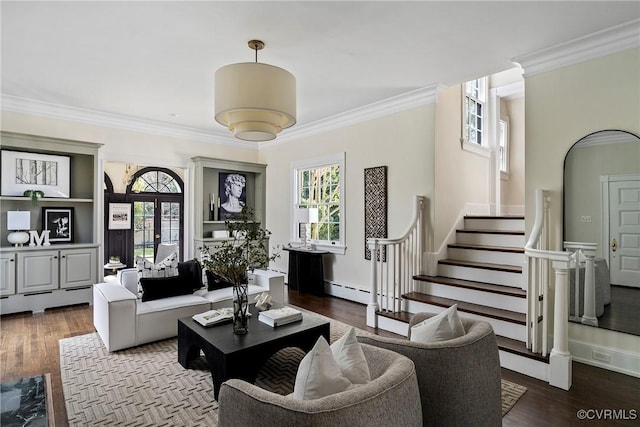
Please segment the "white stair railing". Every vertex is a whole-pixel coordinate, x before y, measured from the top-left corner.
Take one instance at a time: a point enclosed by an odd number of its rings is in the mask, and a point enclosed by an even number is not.
[[[536,190],[536,206],[535,223],[525,249],[525,276],[527,287],[527,346],[532,352],[544,355],[549,354],[549,384],[567,390],[572,386],[571,355],[568,348],[569,300],[568,272],[574,261],[579,258],[580,251],[587,255],[587,259],[591,258],[591,278],[585,278],[593,282],[593,257],[596,251],[589,243],[564,246],[574,251],[554,251],[549,249],[549,213],[550,209],[548,192],[544,190]],[[552,283],[555,287],[553,317],[550,312],[550,292]],[[553,325],[553,347],[549,353],[549,325]],[[553,283],[550,276],[552,268],[555,273]],[[593,298],[594,313],[595,315],[595,296]]]
[[[574,307],[574,312],[569,314],[570,320],[593,326],[598,326],[598,321],[596,315],[596,299],[595,276],[595,268],[594,259],[597,249],[597,243],[571,242],[564,242],[564,249],[574,253],[571,268],[574,273],[574,291],[570,298],[573,297]],[[583,277],[584,289],[583,315],[580,317],[580,307],[581,297],[580,292],[581,286],[580,273],[580,269],[584,269]]]
[[[407,230],[398,238],[367,238],[367,245],[371,254],[371,269],[370,273],[371,287],[370,301],[367,308],[367,325],[371,327],[377,327],[377,313],[381,310],[392,313],[404,311],[402,295],[414,290],[413,276],[423,273],[424,234],[425,236],[423,212],[426,201],[425,196],[415,196],[413,216]]]

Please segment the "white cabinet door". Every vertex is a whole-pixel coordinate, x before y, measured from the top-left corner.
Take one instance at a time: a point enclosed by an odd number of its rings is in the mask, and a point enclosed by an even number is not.
[[[15,271],[16,271],[16,253],[2,253],[0,256],[0,296],[14,295],[16,291]]]
[[[58,288],[58,282],[59,262],[57,249],[48,251],[40,251],[34,252],[18,253],[17,258],[17,293],[29,293],[33,292],[53,290]]]
[[[96,283],[97,279],[97,248],[86,248],[84,249],[69,249],[60,251],[60,288],[73,288],[86,286],[90,286]]]

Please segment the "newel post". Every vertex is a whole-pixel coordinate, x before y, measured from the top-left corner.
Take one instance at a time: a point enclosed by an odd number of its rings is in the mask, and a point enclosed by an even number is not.
[[[549,384],[553,386],[561,388],[565,390],[569,390],[572,384],[572,358],[568,348],[568,268],[569,260],[565,261],[554,261],[553,266],[555,273],[554,328],[554,336],[553,347],[550,354],[549,367]]]
[[[581,319],[581,323],[597,327],[598,325],[598,320],[596,316],[595,278],[594,253],[588,251],[584,251],[585,259],[585,272],[584,287],[585,291],[584,300],[584,313]]]
[[[370,275],[370,298],[367,310],[366,322],[369,327],[377,328],[377,313],[379,310],[378,300],[377,277],[376,264],[378,257],[378,243],[376,238],[371,238],[366,241],[371,254]]]

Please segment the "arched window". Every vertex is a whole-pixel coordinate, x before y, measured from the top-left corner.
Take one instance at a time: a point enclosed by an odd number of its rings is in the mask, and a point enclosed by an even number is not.
[[[181,260],[183,251],[183,220],[184,204],[183,181],[177,174],[169,169],[163,168],[148,167],[135,172],[127,188],[127,194],[132,203],[132,223],[134,255],[143,257],[154,262],[158,244],[162,243],[179,245],[179,254]]]

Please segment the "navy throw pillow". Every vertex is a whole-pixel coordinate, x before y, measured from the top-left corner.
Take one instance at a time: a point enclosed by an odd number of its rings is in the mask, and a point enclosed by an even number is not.
[[[141,278],[140,283],[143,289],[141,300],[143,302],[181,295],[193,294],[190,282],[186,281],[181,276],[171,276],[173,277],[153,278]]]

